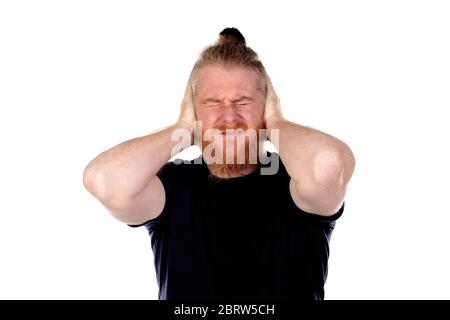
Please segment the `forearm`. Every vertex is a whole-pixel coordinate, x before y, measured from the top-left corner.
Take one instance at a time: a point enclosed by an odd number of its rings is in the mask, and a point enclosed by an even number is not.
[[[83,178],[86,188],[95,196],[104,203],[114,199],[128,199],[139,193],[149,182],[163,165],[170,159],[173,148],[179,143],[179,140],[171,141],[172,132],[176,129],[185,129],[189,131],[190,128],[178,121],[176,124],[151,134],[126,141],[110,149],[103,152],[90,162],[85,169]]]
[[[354,160],[352,152],[345,143],[334,137],[318,130],[297,124],[282,118],[276,118],[268,121],[267,126],[269,133],[269,139],[272,140],[271,133],[271,129],[279,129],[279,145],[276,146],[288,173],[292,179],[308,183],[321,184],[325,184],[334,183],[338,181],[345,185],[350,178],[353,170]]]

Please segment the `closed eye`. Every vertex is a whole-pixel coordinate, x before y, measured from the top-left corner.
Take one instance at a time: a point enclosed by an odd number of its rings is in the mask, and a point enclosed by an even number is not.
[[[220,103],[212,102],[207,102],[203,103],[203,104],[206,108],[218,106]]]

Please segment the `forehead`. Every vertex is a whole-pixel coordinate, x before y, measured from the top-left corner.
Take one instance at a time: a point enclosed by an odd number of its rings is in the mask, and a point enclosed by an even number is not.
[[[219,65],[209,65],[203,67],[198,71],[197,78],[198,95],[216,95],[221,96],[230,94],[233,95],[237,94],[252,95],[257,94],[257,77],[256,72],[248,68],[236,66],[227,67]]]

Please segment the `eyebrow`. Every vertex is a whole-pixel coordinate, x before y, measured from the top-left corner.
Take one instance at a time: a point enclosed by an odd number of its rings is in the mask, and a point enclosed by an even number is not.
[[[250,97],[246,96],[240,96],[235,99],[231,101],[234,103],[244,101],[252,101],[254,100]],[[211,98],[207,98],[203,100],[202,99],[202,103],[206,103],[210,102],[215,103],[220,103],[224,101],[218,98],[210,97]]]

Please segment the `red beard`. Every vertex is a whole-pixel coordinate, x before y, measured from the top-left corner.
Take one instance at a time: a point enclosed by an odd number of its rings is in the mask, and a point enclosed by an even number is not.
[[[251,129],[247,133],[248,127],[244,122],[238,122],[233,126],[219,125],[214,128],[225,134],[227,130],[242,130],[245,136],[234,136],[228,137],[224,136],[220,137],[215,136],[212,140],[203,140],[205,130],[202,131],[202,150],[203,158],[214,157],[218,163],[211,163],[211,161],[207,161],[208,167],[211,173],[215,176],[221,178],[230,178],[240,176],[249,173],[251,169],[259,166],[259,153],[262,146],[259,142],[259,129],[263,129],[262,125]],[[216,144],[211,153],[205,154],[205,149],[212,143]],[[222,144],[222,159],[216,159],[220,157],[220,153],[216,152],[217,148]],[[250,133],[255,132],[254,138],[250,139]],[[214,140],[218,138],[221,139],[217,142]],[[238,139],[242,142],[239,144]]]

